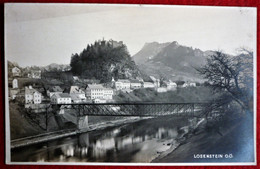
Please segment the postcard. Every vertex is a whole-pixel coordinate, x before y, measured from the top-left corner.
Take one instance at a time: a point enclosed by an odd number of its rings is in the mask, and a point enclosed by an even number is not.
[[[156,5],[83,4],[47,3],[5,3],[5,80],[6,164],[93,165],[185,165],[256,165],[256,7],[228,7]]]

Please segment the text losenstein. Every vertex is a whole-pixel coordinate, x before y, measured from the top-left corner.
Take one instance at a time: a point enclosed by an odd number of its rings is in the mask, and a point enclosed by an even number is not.
[[[194,154],[194,158],[224,158],[224,155],[222,154]]]

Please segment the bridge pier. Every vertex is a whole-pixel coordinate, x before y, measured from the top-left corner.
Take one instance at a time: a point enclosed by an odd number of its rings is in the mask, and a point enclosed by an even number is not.
[[[78,118],[78,124],[77,125],[78,129],[88,129],[88,116],[81,116],[79,117]]]

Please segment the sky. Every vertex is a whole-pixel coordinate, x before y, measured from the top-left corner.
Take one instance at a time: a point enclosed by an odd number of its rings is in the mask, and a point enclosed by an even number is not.
[[[14,61],[23,67],[35,65],[40,66],[45,66],[52,63],[65,64],[69,64],[72,54],[79,53],[90,44],[94,43],[94,41],[103,39],[107,40],[111,39],[124,42],[128,49],[130,54],[133,55],[140,51],[144,44],[155,41],[160,43],[177,41],[179,44],[203,50],[221,50],[230,54],[237,54],[237,49],[241,47],[245,47],[256,51],[256,8],[224,7],[179,6],[131,5],[71,4],[28,4],[28,3],[5,4],[5,55],[7,60]]]

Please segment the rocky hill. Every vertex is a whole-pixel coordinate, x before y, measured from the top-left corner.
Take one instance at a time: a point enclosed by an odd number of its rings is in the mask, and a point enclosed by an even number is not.
[[[194,49],[191,47],[180,45],[175,41],[170,43],[162,43],[162,44],[155,42],[150,43],[146,43],[142,49],[135,55],[133,57],[140,69],[149,75],[155,76],[155,77],[159,78],[163,77],[168,79],[177,80],[203,81],[200,76],[199,76],[194,68],[199,67],[206,63],[206,57],[210,51],[204,52],[199,49]]]
[[[71,60],[70,67],[71,65],[71,70],[74,75],[80,76],[86,78],[93,78],[101,80],[101,82],[110,82],[113,76],[115,80],[123,78],[132,79],[140,79],[149,80],[150,78],[141,72],[136,65],[134,61],[130,56],[128,52],[127,47],[121,42],[117,42],[112,40],[108,41],[103,40],[101,41],[97,41],[93,44],[89,45],[79,54],[73,54]]]

